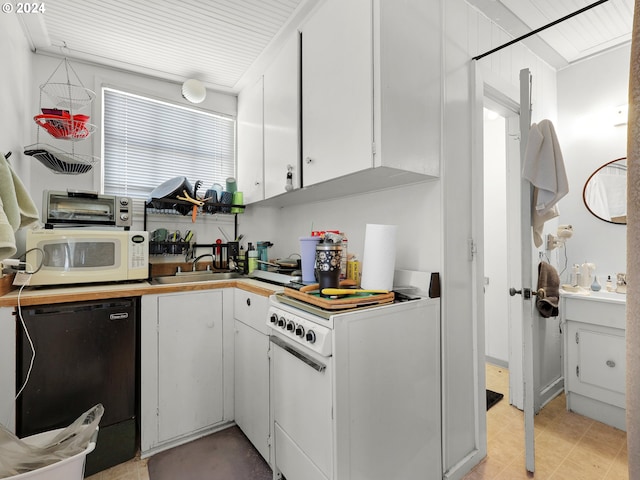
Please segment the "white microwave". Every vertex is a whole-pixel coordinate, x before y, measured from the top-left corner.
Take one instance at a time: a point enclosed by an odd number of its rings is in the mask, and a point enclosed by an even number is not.
[[[52,285],[109,282],[147,279],[149,270],[149,245],[148,232],[141,231],[75,229],[45,229],[41,230],[27,230],[26,241],[26,257],[27,269],[36,272],[31,275],[29,285]]]

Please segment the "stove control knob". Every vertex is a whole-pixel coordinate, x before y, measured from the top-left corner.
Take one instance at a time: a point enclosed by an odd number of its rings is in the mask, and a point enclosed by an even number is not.
[[[305,337],[305,331],[303,326],[298,324],[294,332],[296,336],[303,338]]]
[[[288,321],[286,325],[286,330],[290,332],[293,332],[295,329],[295,323],[292,321]]]
[[[306,341],[312,344],[315,343],[316,339],[316,335],[314,331],[313,330],[309,330],[306,334]]]
[[[286,322],[283,316],[278,319],[277,325],[278,327],[285,328]]]
[[[270,323],[275,324],[277,324],[278,318],[277,314],[275,313],[273,313],[270,317]]]

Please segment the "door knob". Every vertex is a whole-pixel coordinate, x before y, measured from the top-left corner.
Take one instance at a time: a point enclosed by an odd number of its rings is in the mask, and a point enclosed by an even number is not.
[[[514,296],[517,294],[522,294],[525,299],[530,299],[532,295],[538,295],[538,291],[534,290],[532,290],[529,288],[524,288],[520,290],[518,290],[513,287],[512,286],[509,290],[509,291],[510,296]],[[542,289],[540,294],[544,295]]]

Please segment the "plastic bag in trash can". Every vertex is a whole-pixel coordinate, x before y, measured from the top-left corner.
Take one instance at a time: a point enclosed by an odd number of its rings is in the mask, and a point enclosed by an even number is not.
[[[0,478],[5,478],[35,470],[73,456],[85,450],[94,435],[96,435],[99,422],[104,412],[104,407],[99,404],[84,413],[70,425],[59,433],[44,445],[34,445],[26,443],[7,430],[4,426],[0,425]]]

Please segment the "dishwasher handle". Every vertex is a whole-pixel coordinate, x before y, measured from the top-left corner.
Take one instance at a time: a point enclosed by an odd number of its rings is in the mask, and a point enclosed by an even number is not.
[[[317,361],[313,358],[289,344],[289,343],[274,335],[270,335],[270,341],[292,355],[305,363],[318,372],[322,372],[326,369],[326,365],[322,363]]]

